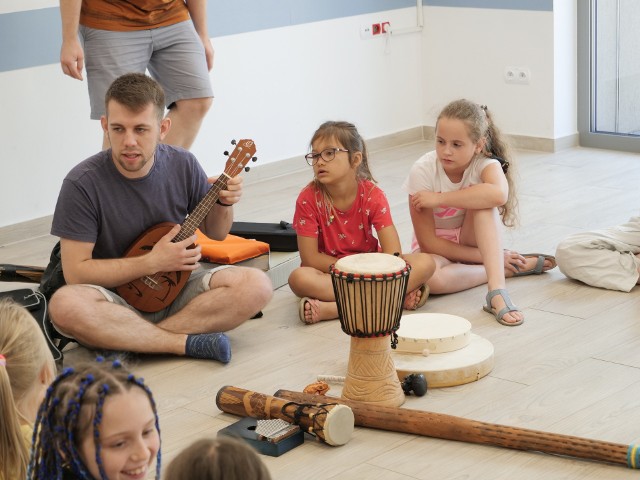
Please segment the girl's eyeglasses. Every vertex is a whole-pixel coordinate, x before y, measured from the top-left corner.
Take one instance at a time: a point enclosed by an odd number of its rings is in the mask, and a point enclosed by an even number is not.
[[[334,159],[337,152],[349,152],[348,150],[334,147],[335,148],[328,148],[319,153],[309,153],[304,156],[309,166],[314,166],[320,157],[326,162],[330,162]]]

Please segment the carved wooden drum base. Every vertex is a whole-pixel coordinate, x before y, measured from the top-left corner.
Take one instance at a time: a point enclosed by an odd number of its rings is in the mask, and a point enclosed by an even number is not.
[[[383,406],[396,407],[400,406],[404,403],[405,395],[402,389],[391,354],[390,336],[374,338],[360,338],[352,337],[347,374],[345,378],[342,397],[346,399],[372,403]]]

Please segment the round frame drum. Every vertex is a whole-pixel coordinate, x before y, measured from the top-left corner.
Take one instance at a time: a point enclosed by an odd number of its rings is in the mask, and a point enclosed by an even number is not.
[[[493,346],[489,341],[471,333],[471,324],[464,318],[448,314],[432,313],[414,313],[403,317],[398,332],[398,348],[392,357],[400,380],[412,373],[422,373],[427,380],[429,387],[444,387],[464,384],[480,379],[492,370],[494,363],[493,355],[494,351]]]
[[[449,314],[433,313],[414,313],[402,317],[398,331],[398,343],[396,352],[426,355],[437,353],[444,353],[458,350],[467,346],[471,340],[471,322],[461,317]]]

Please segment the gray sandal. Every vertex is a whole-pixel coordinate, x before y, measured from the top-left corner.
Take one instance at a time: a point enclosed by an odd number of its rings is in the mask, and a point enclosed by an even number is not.
[[[530,254],[523,254],[523,257],[527,258],[536,257],[537,255],[537,261],[535,267],[531,269],[522,271],[514,264],[513,265],[518,271],[512,277],[517,277],[531,275],[539,275],[552,269],[556,267],[556,261],[554,256],[550,255],[542,254],[532,253]],[[544,266],[544,262],[548,259],[552,265],[547,270],[543,270]]]
[[[516,322],[506,322],[503,317],[506,314],[513,311],[520,311],[512,302],[506,289],[494,289],[496,290],[489,291],[486,296],[486,304],[483,308],[483,310],[493,315],[500,324],[507,326],[518,326],[523,323],[524,319]],[[491,307],[491,301],[496,295],[500,295],[505,303],[506,307],[497,312]]]

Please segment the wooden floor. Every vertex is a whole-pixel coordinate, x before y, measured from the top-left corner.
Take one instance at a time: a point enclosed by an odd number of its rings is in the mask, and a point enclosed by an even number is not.
[[[626,444],[640,440],[640,287],[629,293],[598,290],[567,279],[556,269],[549,273],[506,281],[513,300],[527,315],[524,325],[514,328],[502,326],[481,309],[486,287],[479,287],[456,294],[431,298],[420,311],[447,313],[464,317],[473,324],[473,332],[490,340],[495,348],[495,368],[486,378],[463,386],[430,390],[424,398],[408,397],[404,407],[448,414],[477,420]],[[251,320],[230,333],[234,354],[230,364],[171,357],[134,357],[134,370],[145,378],[156,396],[161,420],[164,463],[196,438],[210,436],[239,418],[218,411],[215,401],[217,391],[228,384],[272,395],[278,389],[300,390],[320,374],[345,375],[349,350],[349,337],[342,332],[337,321],[305,327],[298,319],[298,300],[286,286],[277,290],[262,319]],[[304,444],[280,457],[263,457],[274,479],[374,479],[397,480],[420,479],[636,479],[638,474],[620,466],[357,427],[349,444],[333,448],[308,439]],[[552,154],[527,151],[518,152],[521,227],[505,233],[505,247],[520,251],[553,253],[559,240],[570,233],[620,223],[637,214],[640,207],[640,155],[576,148]],[[237,221],[291,221],[297,192],[312,176],[300,158],[301,168],[282,178],[252,184],[248,173],[244,200],[237,210]],[[431,146],[427,141],[372,153],[371,169],[388,195],[404,247],[408,248],[411,232],[405,196],[400,186],[413,161]],[[0,246],[0,263],[45,264],[54,238],[46,236]],[[92,355],[82,347],[66,352],[67,363]],[[1,289],[18,288],[20,284],[2,284]],[[339,387],[329,392],[339,396]]]

